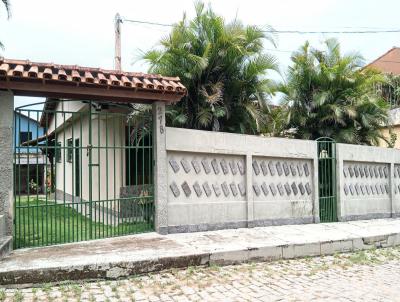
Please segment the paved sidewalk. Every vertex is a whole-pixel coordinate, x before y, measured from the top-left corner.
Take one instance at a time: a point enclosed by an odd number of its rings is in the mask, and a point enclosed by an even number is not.
[[[158,271],[169,268],[176,268],[196,265],[229,264],[252,261],[263,261],[322,255],[388,246],[400,245],[400,219],[381,219],[375,220],[334,223],[264,227],[260,228],[228,230],[170,235],[164,236],[153,233],[121,237],[109,239],[14,251],[10,256],[0,261],[0,284],[21,284],[68,280],[104,278],[117,278],[130,275]]]
[[[91,282],[70,282],[59,285],[45,284],[33,288],[13,289],[0,289],[0,301],[10,302],[21,301],[49,301],[58,302],[73,301],[104,302],[108,301],[163,302],[213,301],[217,302],[244,301],[258,302],[263,301],[372,301],[399,301],[400,283],[400,247],[396,247],[319,257],[254,263],[231,266],[190,267],[182,270],[174,269],[138,276],[134,276],[116,280],[98,280]]]

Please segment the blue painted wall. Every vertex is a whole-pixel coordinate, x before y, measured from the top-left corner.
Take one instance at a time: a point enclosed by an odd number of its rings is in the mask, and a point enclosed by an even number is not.
[[[44,128],[40,126],[38,121],[35,120],[41,116],[36,116],[38,114],[33,113],[34,116],[30,116],[30,118],[18,112],[14,112],[14,140],[13,145],[15,148],[15,144],[18,148],[14,152],[23,153],[41,153],[40,149],[38,150],[35,146],[29,147],[20,147],[20,132],[28,132],[28,131],[32,133],[32,139],[36,139],[36,138],[44,135]]]

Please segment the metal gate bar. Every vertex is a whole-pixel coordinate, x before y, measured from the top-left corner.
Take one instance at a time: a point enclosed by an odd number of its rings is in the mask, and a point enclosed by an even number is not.
[[[319,206],[320,222],[337,222],[337,199],[336,176],[336,145],[334,140],[326,137],[321,138],[317,139],[318,153],[318,173],[319,195]]]
[[[101,104],[89,101],[61,101],[46,101],[44,109],[36,109],[39,104],[25,106],[15,109],[14,122],[14,248],[41,246],[124,235],[150,231],[154,230],[153,165],[153,151],[151,113],[139,119],[132,113],[131,108],[116,104]]]

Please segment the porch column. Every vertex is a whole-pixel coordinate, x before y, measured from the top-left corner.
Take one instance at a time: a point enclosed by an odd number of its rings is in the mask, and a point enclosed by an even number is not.
[[[155,214],[155,228],[158,233],[163,234],[168,234],[168,218],[167,189],[167,165],[166,142],[165,113],[165,102],[155,102],[153,105],[153,135],[154,169],[154,192]]]
[[[0,90],[0,258],[11,249],[13,218],[13,138],[13,117],[14,97],[11,92]]]

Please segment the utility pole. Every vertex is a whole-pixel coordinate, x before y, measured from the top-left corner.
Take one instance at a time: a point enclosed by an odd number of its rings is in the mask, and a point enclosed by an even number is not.
[[[122,20],[119,14],[120,13],[116,13],[114,21],[115,21],[115,52],[114,65],[114,69],[118,71],[121,71],[121,28],[120,24],[122,23]]]

